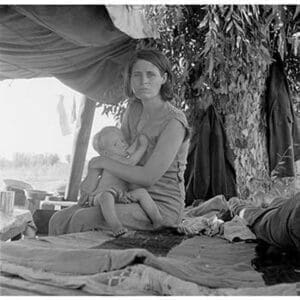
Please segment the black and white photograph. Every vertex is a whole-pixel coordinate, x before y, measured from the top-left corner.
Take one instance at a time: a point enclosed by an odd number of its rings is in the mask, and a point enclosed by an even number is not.
[[[0,6],[0,296],[77,296],[159,298],[166,296],[176,299],[181,297],[256,296],[300,296],[300,5],[295,0],[289,3],[232,1],[228,3],[195,1],[149,1],[41,2],[13,1]]]

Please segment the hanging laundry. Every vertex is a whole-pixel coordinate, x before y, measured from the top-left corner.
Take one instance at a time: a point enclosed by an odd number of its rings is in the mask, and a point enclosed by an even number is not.
[[[72,110],[71,113],[71,123],[75,123],[77,119],[77,115],[76,108],[77,110],[76,105],[76,98],[74,94],[73,96]]]
[[[185,199],[186,206],[191,205],[197,198],[202,202],[215,196],[221,194],[227,199],[236,195],[236,175],[234,167],[233,153],[228,144],[224,127],[221,119],[214,106],[210,105],[195,125],[190,145],[187,161],[187,167],[185,173],[186,201]]]
[[[69,124],[65,107],[64,102],[64,95],[59,95],[59,100],[57,106],[57,110],[59,117],[59,121],[62,134],[64,136],[71,134],[71,132],[72,132]]]
[[[294,160],[300,160],[300,128],[294,113],[293,105],[291,100],[289,88],[286,76],[284,70],[284,66],[279,53],[275,53],[274,58],[275,60],[271,66],[269,76],[267,81],[266,102],[267,133],[268,151],[269,156],[270,172],[275,171],[275,175],[279,177],[292,177],[295,175],[294,164]]]

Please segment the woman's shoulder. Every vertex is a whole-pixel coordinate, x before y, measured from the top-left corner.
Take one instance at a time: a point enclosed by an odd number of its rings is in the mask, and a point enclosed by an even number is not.
[[[174,118],[181,122],[184,126],[188,127],[188,124],[186,116],[184,112],[180,109],[173,105],[172,103],[168,102],[167,108],[168,110],[168,119],[174,119]]]

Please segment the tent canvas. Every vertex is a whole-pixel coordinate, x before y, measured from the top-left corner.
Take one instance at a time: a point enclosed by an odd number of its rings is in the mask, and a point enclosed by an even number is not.
[[[65,198],[74,201],[77,197],[83,169],[95,108],[95,102],[115,104],[124,99],[123,92],[123,74],[124,68],[130,56],[136,48],[137,38],[153,37],[158,35],[147,22],[139,6],[121,5],[110,6],[100,5],[0,5],[0,80],[9,79],[47,77],[55,77],[68,86],[84,95],[86,99],[80,109],[80,127],[76,133],[73,149],[72,166]]]
[[[156,34],[151,28],[143,16],[139,7],[123,5],[111,6],[95,5],[0,5],[0,80],[7,79],[45,77],[55,77],[67,85],[91,99],[103,103],[116,103],[123,99],[122,84],[123,80],[122,73],[125,65],[136,46],[136,40],[128,35],[133,34],[135,38],[150,37]],[[133,26],[140,29],[134,35]]]

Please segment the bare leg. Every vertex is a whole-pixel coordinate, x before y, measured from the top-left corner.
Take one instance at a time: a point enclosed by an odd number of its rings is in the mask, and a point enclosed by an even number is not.
[[[151,219],[154,229],[156,229],[162,226],[163,224],[163,219],[155,203],[149,194],[146,189],[140,188],[135,190],[134,190],[129,193],[132,200],[138,202],[150,219]]]
[[[116,214],[115,207],[115,200],[113,194],[109,192],[103,192],[103,193],[96,195],[94,202],[96,206],[100,206],[101,209],[105,220],[112,231],[114,236],[117,237],[127,232],[126,228],[124,228],[122,224],[119,220]]]
[[[100,172],[96,169],[89,169],[87,175],[83,181],[81,182],[80,187],[81,190],[87,193],[91,193],[97,188],[99,181],[99,176]]]

